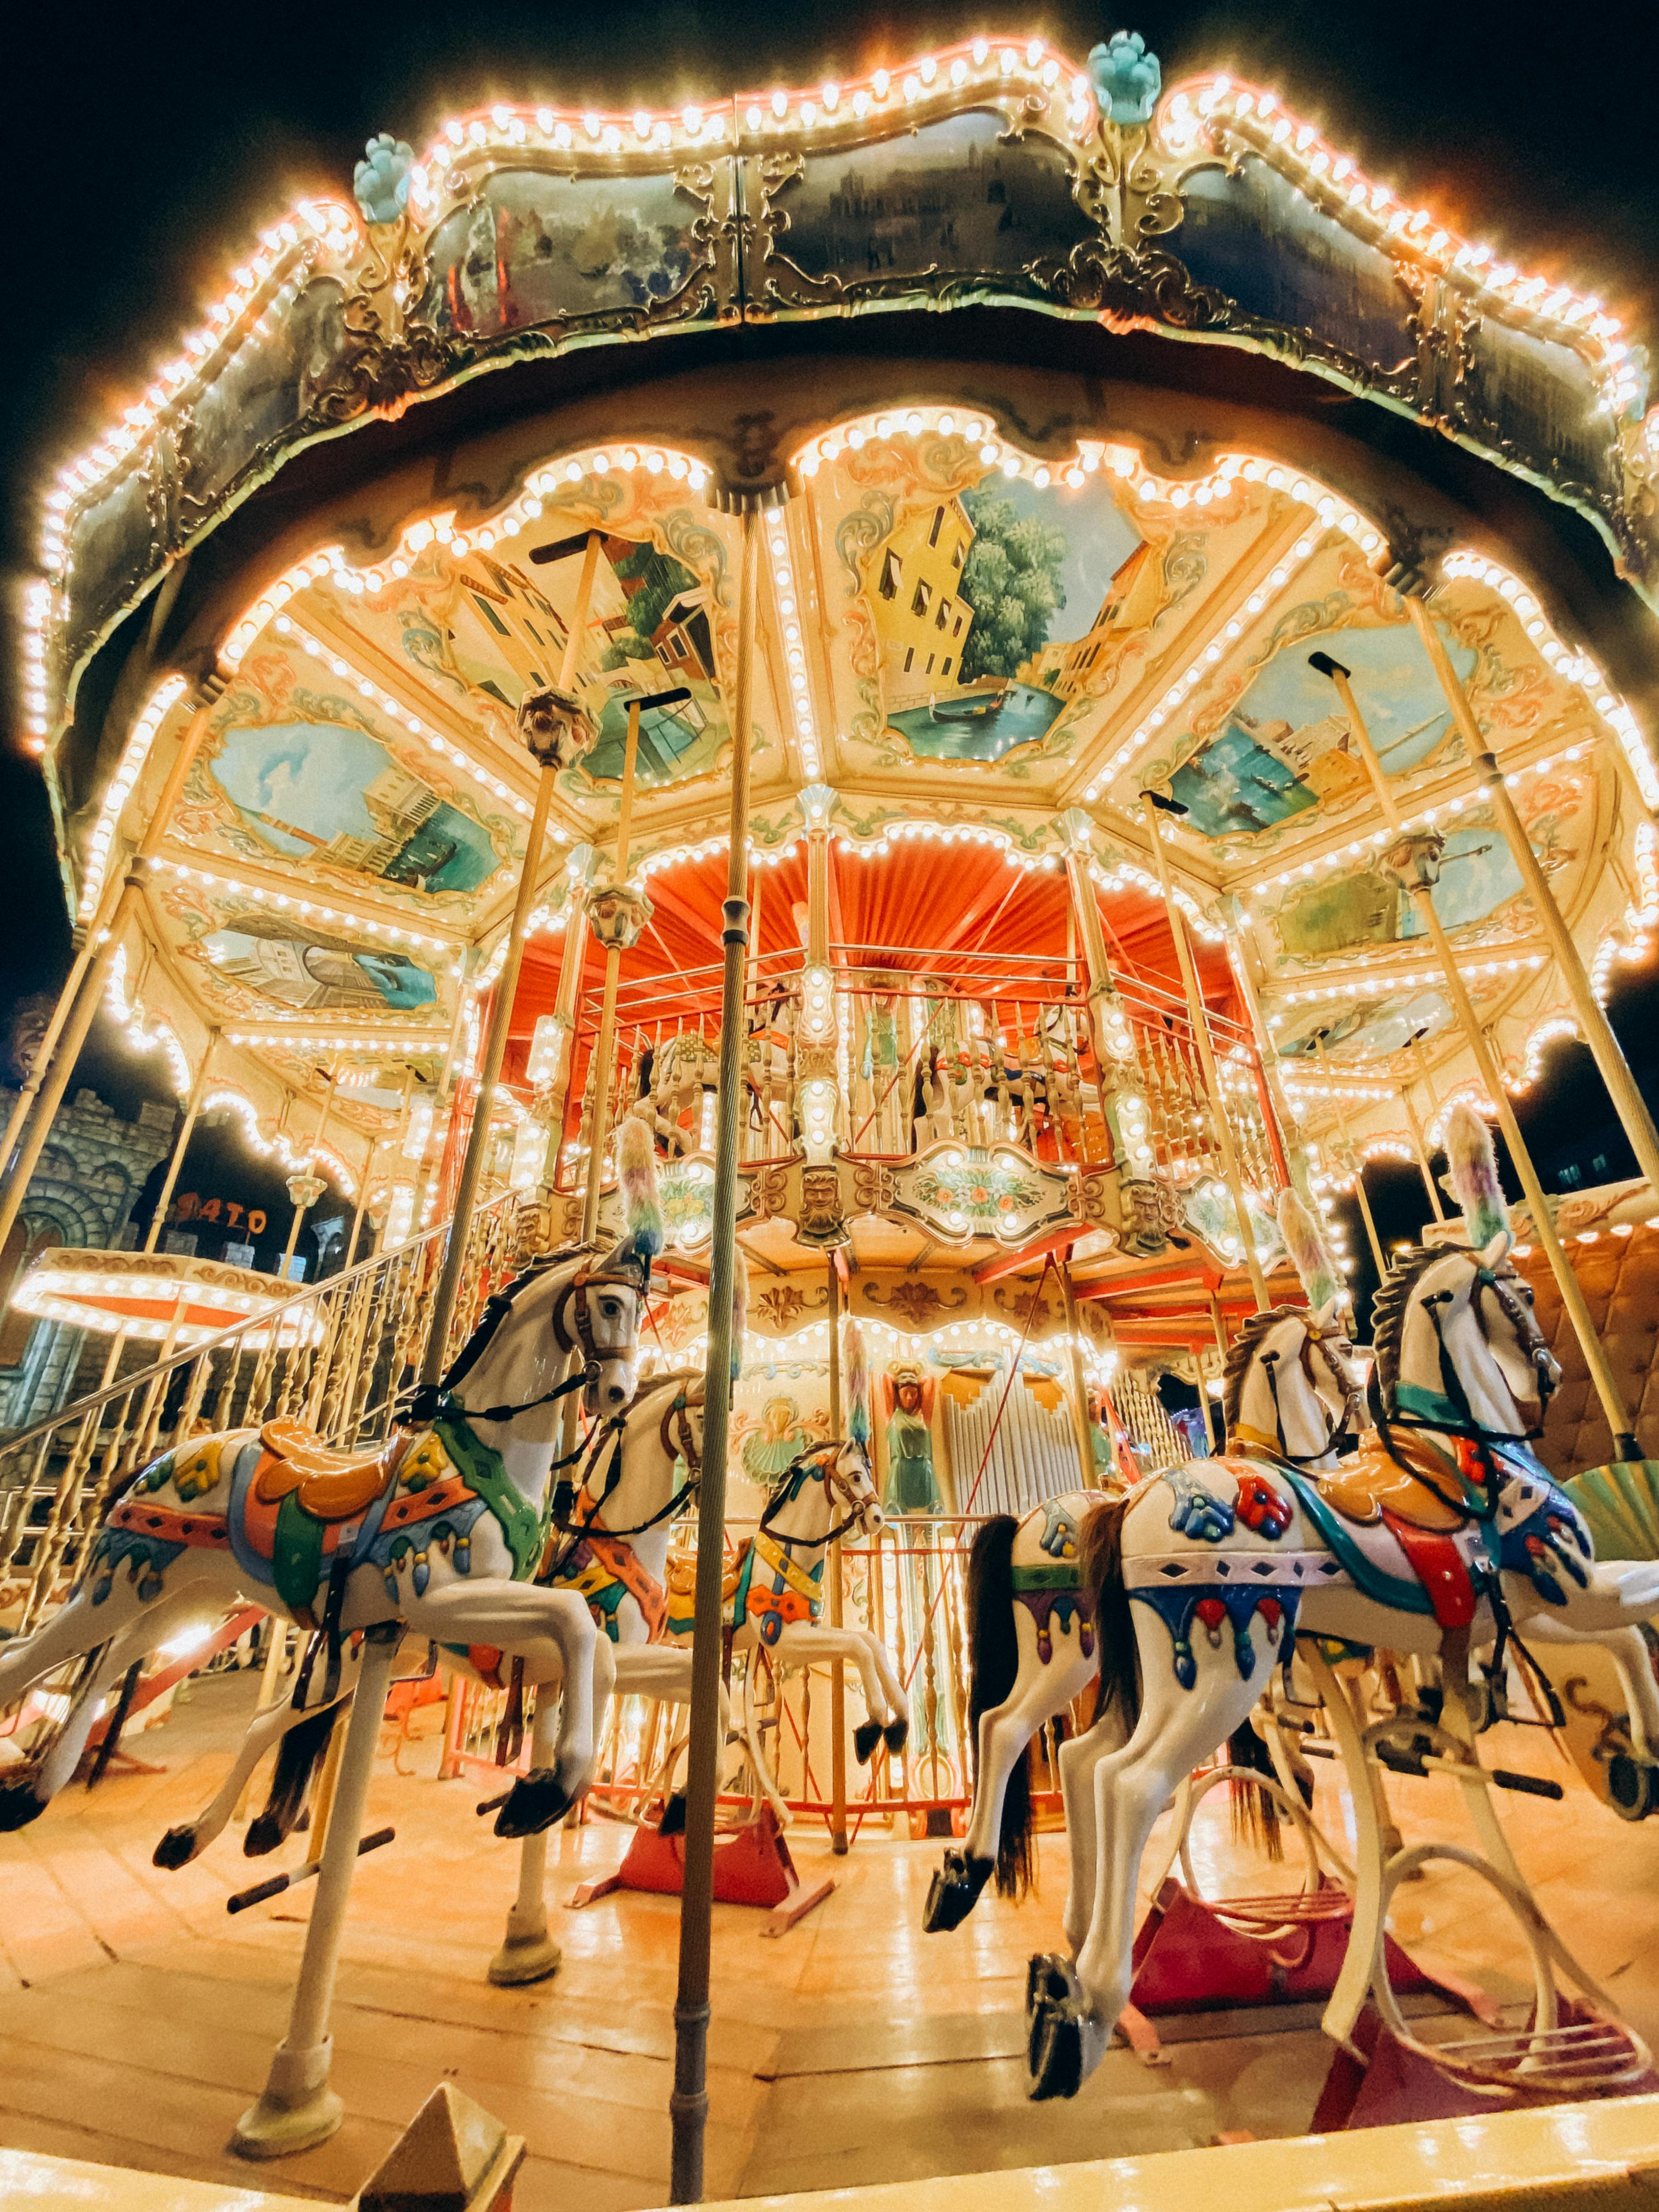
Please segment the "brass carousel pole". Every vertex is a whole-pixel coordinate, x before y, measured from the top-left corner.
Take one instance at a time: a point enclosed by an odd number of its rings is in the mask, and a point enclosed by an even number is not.
[[[671,2201],[694,2203],[702,2197],[714,1813],[720,1729],[718,1702],[722,1674],[721,1592],[731,1373],[744,968],[749,913],[745,890],[757,594],[761,526],[759,506],[742,507],[736,670],[731,719],[732,751],[726,897],[724,903],[722,1005],[711,1245],[702,1481],[699,1497],[690,1732],[676,2021]]]
[[[1435,1222],[1443,1222],[1445,1216],[1439,1190],[1432,1172],[1431,1158],[1422,1124],[1411,1095],[1411,1081],[1409,1074],[1402,1083],[1401,1095],[1412,1133],[1420,1172]],[[1408,1051],[1414,1055],[1421,1069],[1421,1034],[1419,1030],[1408,1042]],[[1431,1107],[1434,1103],[1431,1091]]]
[[[278,1272],[278,1280],[288,1281],[305,1218],[325,1187],[325,1179],[317,1174],[315,1163],[318,1150],[325,1133],[334,1099],[337,1077],[331,1071],[325,1070],[325,1095],[307,1156],[307,1166],[288,1177],[286,1185],[294,1209],[289,1235]]]
[[[520,732],[540,770],[516,896],[480,1071],[472,1121],[458,1184],[443,1264],[434,1294],[421,1375],[422,1383],[435,1383],[445,1370],[447,1342],[465,1267],[468,1236],[489,1137],[491,1101],[502,1065],[530,913],[535,897],[547,824],[556,781],[583,714],[572,690],[578,673],[600,541],[599,532],[589,532],[586,538],[573,620],[565,641],[557,690],[525,695],[519,709]]]
[[[1209,1096],[1224,1176],[1232,1198],[1243,1257],[1259,1311],[1267,1311],[1272,1304],[1251,1229],[1237,1155],[1220,1085],[1206,1013],[1186,931],[1185,919],[1176,900],[1160,830],[1158,796],[1149,791],[1142,793],[1143,810],[1179,964],[1193,1030]]]
[[[844,1663],[838,1659],[830,1663],[831,1736],[831,1807],[830,1832],[832,1853],[840,1856],[848,1853],[845,1675]],[[844,1434],[841,1351],[841,1285],[835,1252],[828,1255],[829,1333],[828,1394],[830,1437],[839,1439]],[[839,1630],[843,1620],[841,1540],[837,1538],[830,1544],[826,1566],[829,1626]]]
[[[1639,1167],[1656,1198],[1659,1198],[1659,1129],[1633,1077],[1604,1009],[1598,1002],[1577,949],[1517,811],[1501,770],[1480,730],[1428,609],[1418,597],[1406,597],[1407,610],[1419,635],[1528,895],[1531,909],[1543,926],[1559,969],[1573,1003],[1581,1036],[1591,1052]]]
[[[1355,1145],[1336,1084],[1333,1081],[1323,1033],[1316,1031],[1315,1041],[1319,1064],[1331,1089],[1331,1100],[1342,1144],[1352,1171],[1356,1197],[1380,1285],[1387,1275],[1387,1266],[1363,1180],[1364,1162]]]
[[[1431,885],[1437,878],[1442,840],[1430,834],[1408,834],[1352,690],[1350,671],[1323,653],[1310,654],[1310,665],[1332,680],[1346,716],[1351,735],[1368,774],[1385,822],[1397,841],[1382,860],[1411,896],[1442,966],[1444,984],[1487,1096],[1492,1102],[1528,1206],[1535,1235],[1550,1266],[1612,1432],[1615,1459],[1635,1460],[1639,1453],[1628,1413],[1581,1287],[1558,1237],[1531,1155],[1523,1139],[1487,1036],[1475,1012],[1433,901]]]
[[[89,933],[76,997],[69,1010],[70,984],[60,998],[61,1034],[48,1066],[44,1050],[36,1056],[34,1075],[39,1083],[15,1158],[0,1190],[0,1248],[9,1233],[102,998],[105,981],[122,932],[137,907],[147,881],[150,866],[180,796],[206,726],[206,713],[198,709],[189,724],[151,817],[129,865],[118,894],[106,916]]]
[[[1067,1261],[1056,1258],[1056,1269],[1061,1290],[1067,1337],[1072,1385],[1069,1400],[1083,1488],[1093,1489],[1097,1482],[1089,1420],[1087,1389],[1084,1368],[1077,1301]]]
[[[630,890],[627,883],[641,716],[644,708],[661,708],[682,702],[690,696],[683,686],[657,695],[637,695],[629,701],[617,850],[612,884],[590,896],[587,907],[594,931],[606,950],[600,1020],[592,1057],[586,1168],[580,1241],[586,1244],[595,1241],[603,1173],[604,1150],[608,1138],[617,1002],[622,953],[635,945],[652,913],[649,901]]]

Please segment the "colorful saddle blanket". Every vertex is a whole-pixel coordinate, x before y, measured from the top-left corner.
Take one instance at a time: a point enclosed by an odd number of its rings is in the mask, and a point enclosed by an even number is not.
[[[109,1569],[133,1553],[132,1572],[156,1571],[185,1547],[229,1550],[254,1587],[272,1585],[294,1619],[306,1627],[319,1626],[323,1593],[337,1559],[380,1569],[393,1603],[398,1600],[398,1572],[408,1566],[415,1595],[423,1595],[429,1578],[431,1549],[435,1546],[460,1575],[471,1571],[473,1528],[486,1512],[496,1522],[512,1558],[515,1580],[528,1577],[541,1554],[544,1522],[506,1476],[500,1455],[477,1438],[464,1418],[441,1414],[428,1428],[396,1431],[379,1451],[361,1456],[331,1452],[303,1425],[286,1419],[204,1439],[165,1455],[141,1474],[109,1515],[99,1546]],[[178,1504],[160,1497],[170,1486]]]

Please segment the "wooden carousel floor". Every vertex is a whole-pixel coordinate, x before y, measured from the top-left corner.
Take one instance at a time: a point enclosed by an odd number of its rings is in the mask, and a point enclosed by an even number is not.
[[[1170,2027],[1165,2065],[1115,2051],[1073,2103],[1032,2107],[1024,2098],[1018,2021],[1026,1957],[1056,1941],[1064,1883],[1062,1838],[1042,1838],[1041,1894],[1017,1911],[989,1899],[954,1936],[923,1937],[919,1911],[939,1846],[866,1835],[841,1863],[803,1825],[792,1843],[804,1881],[833,1870],[836,1895],[781,1942],[763,1937],[759,1913],[716,1908],[708,2184],[711,2197],[908,2179],[1203,2144],[1230,2130],[1285,2136],[1306,2129],[1328,2055],[1311,2017],[1195,2018]],[[334,2079],[349,2118],[331,2144],[263,2170],[270,2186],[334,2200],[351,2194],[437,2080],[447,2075],[529,2139],[520,2212],[580,2203],[603,2212],[665,2200],[677,1901],[623,1893],[577,1912],[564,1909],[574,1884],[615,1864],[626,1838],[607,1822],[556,1836],[549,1885],[565,1963],[556,1980],[525,1992],[493,1990],[482,1977],[513,1887],[516,1857],[474,1817],[474,1783],[434,1784],[436,1742],[429,1737],[378,1762],[369,1823],[395,1823],[398,1839],[360,1868],[337,1996]],[[114,1776],[94,1796],[71,1790],[31,1830],[0,1839],[0,2144],[230,2183],[262,2178],[223,2151],[231,2124],[259,2087],[283,2027],[310,1891],[228,1918],[225,1896],[273,1868],[245,1861],[232,1831],[195,1867],[164,1875],[149,1864],[155,1837],[205,1799],[224,1771],[257,1687],[252,1674],[210,1680],[134,1749],[167,1771]],[[1659,1820],[1628,1828],[1570,1780],[1564,1802],[1507,1797],[1510,1831],[1546,1909],[1650,2039],[1659,2044]],[[1518,1950],[1489,1892],[1460,1871],[1436,1872],[1408,1891],[1395,1928],[1420,1959],[1519,1997]],[[1211,1891],[1267,1887],[1212,1797],[1195,1831],[1197,1869]],[[1406,1780],[1391,1786],[1407,1834],[1469,1838],[1452,1784]],[[1537,1732],[1506,1729],[1492,1763],[1567,1776]],[[1340,1823],[1340,1804],[1322,1779],[1321,1813]]]

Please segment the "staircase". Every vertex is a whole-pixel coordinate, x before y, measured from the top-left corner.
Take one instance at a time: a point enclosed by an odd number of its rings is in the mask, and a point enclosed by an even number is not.
[[[304,1290],[270,1310],[127,1374],[0,1443],[0,1637],[25,1633],[70,1587],[83,1548],[111,1500],[139,1468],[188,1438],[287,1417],[304,1420],[337,1449],[360,1449],[380,1443],[388,1430],[396,1398],[420,1374],[432,1297],[450,1226],[445,1222]],[[471,1330],[484,1298],[517,1270],[517,1203],[510,1193],[475,1213],[447,1351],[451,1357]]]

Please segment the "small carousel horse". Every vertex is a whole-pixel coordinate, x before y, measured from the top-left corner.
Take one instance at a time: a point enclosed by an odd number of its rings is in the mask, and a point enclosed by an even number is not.
[[[1251,1463],[1234,1497],[1211,1488],[1212,1462],[1180,1468],[1095,1510],[1080,1531],[1081,1583],[1094,1589],[1104,1701],[1101,1719],[1060,1753],[1073,1868],[1064,1926],[1076,1955],[1034,1958],[1028,1979],[1028,2051],[1033,2097],[1073,2094],[1103,2057],[1129,1990],[1137,1874],[1151,1828],[1177,1784],[1244,1720],[1301,1631],[1442,1658],[1449,1697],[1462,1690],[1470,1649],[1539,1618],[1593,1634],[1625,1628],[1659,1608],[1659,1565],[1599,1565],[1584,1519],[1528,1449],[1559,1373],[1508,1258],[1512,1240],[1486,1127],[1461,1108],[1448,1128],[1448,1154],[1470,1245],[1419,1249],[1403,1256],[1378,1293],[1376,1318],[1380,1443],[1322,1481],[1293,1464]]]
[[[782,1666],[808,1667],[839,1660],[851,1663],[860,1674],[867,1716],[854,1734],[859,1763],[867,1763],[880,1741],[896,1753],[908,1735],[908,1701],[891,1656],[878,1638],[860,1627],[824,1624],[822,1576],[830,1543],[849,1532],[874,1534],[884,1523],[865,1443],[851,1438],[817,1446],[795,1461],[778,1480],[755,1533],[745,1541],[723,1577],[723,1615],[735,1650],[765,1649]],[[667,1631],[672,1641],[689,1644],[694,1626],[692,1563],[670,1562]]]
[[[587,1606],[574,1591],[538,1586],[560,1398],[580,1387],[590,1415],[611,1413],[635,1395],[638,1332],[663,1231],[649,1138],[620,1139],[629,1231],[605,1258],[586,1250],[555,1256],[489,1299],[477,1330],[438,1387],[416,1392],[415,1413],[378,1451],[356,1457],[327,1450],[301,1424],[281,1419],[180,1444],[138,1474],[110,1509],[69,1601],[40,1630],[0,1651],[0,1708],[66,1661],[84,1660],[65,1717],[46,1747],[0,1785],[0,1831],[36,1819],[77,1764],[106,1689],[159,1644],[251,1594],[276,1617],[319,1632],[328,1677],[338,1681],[344,1638],[398,1621],[434,1644],[556,1659],[567,1686],[553,1766],[522,1778],[501,1820],[514,1832],[551,1824],[586,1787],[593,1765],[597,1632]],[[567,1382],[555,1377],[573,1354],[581,1364]]]
[[[924,1906],[923,1929],[936,1933],[961,1925],[994,1873],[1000,1894],[1018,1898],[1030,1885],[1031,1807],[1024,1754],[1034,1734],[1083,1694],[1102,1670],[1093,1620],[1095,1594],[1085,1583],[1080,1531],[1102,1503],[1099,1492],[1079,1492],[1048,1498],[1021,1519],[998,1515],[981,1527],[972,1547],[968,1577],[970,1662],[969,1717],[977,1752],[974,1799],[963,1844],[947,1849]],[[1363,1401],[1332,1284],[1315,1310],[1279,1307],[1252,1317],[1231,1347],[1224,1374],[1224,1404],[1230,1443],[1309,1467],[1328,1468],[1363,1425]],[[1251,1457],[1235,1455],[1197,1462],[1164,1477],[1177,1491],[1171,1525],[1202,1538],[1222,1513],[1207,1486],[1212,1482],[1237,1490],[1239,1511],[1268,1527],[1282,1510]]]

